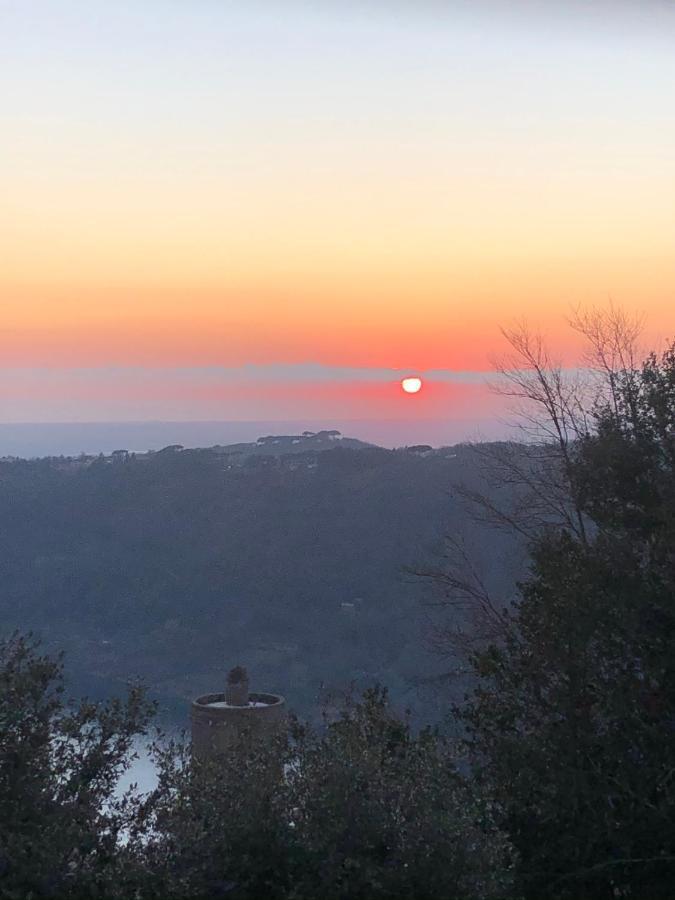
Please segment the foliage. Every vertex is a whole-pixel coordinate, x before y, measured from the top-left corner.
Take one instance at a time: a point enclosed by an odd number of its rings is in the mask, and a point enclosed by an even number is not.
[[[0,669],[1,760],[0,765],[0,898],[74,897],[198,898],[223,896],[293,900],[443,896],[449,900],[480,900],[507,896],[512,852],[496,826],[493,806],[459,776],[451,746],[429,730],[414,736],[408,724],[391,713],[384,690],[371,690],[319,733],[294,721],[277,740],[253,743],[246,734],[217,760],[193,760],[189,743],[176,740],[153,745],[160,778],[156,789],[143,798],[130,789],[122,798],[117,793],[118,779],[132,760],[134,739],[145,731],[150,711],[140,691],[133,689],[124,703],[63,705],[61,664],[38,654],[34,641],[16,636],[2,646]]]
[[[428,730],[413,736],[408,724],[390,713],[385,692],[376,689],[366,692],[361,703],[346,708],[324,734],[307,733],[300,736],[289,787],[294,815],[294,838],[303,849],[303,864],[295,882],[301,898],[321,896],[334,900],[351,897],[412,898],[483,898],[504,896],[510,883],[508,843],[495,827],[492,805],[458,774],[453,748],[438,735]]]
[[[504,639],[475,653],[472,660],[480,683],[461,712],[479,779],[492,787],[506,810],[504,823],[522,857],[521,877],[529,896],[658,898],[671,896],[675,865],[675,563],[675,355],[672,349],[659,358],[651,355],[642,366],[616,371],[610,396],[595,409],[596,426],[575,443],[568,470],[586,527],[584,534],[563,528],[548,530],[534,542],[531,574],[505,622]]]
[[[237,897],[285,897],[289,895],[289,876],[292,865],[286,790],[281,776],[289,753],[285,740],[252,746],[244,739],[216,760],[197,761],[192,758],[189,742],[175,741],[154,749],[159,776],[158,785],[142,806],[134,835],[136,846],[150,873],[143,892],[143,897],[217,897],[225,894]]]
[[[62,663],[38,654],[34,640],[16,635],[0,644],[0,897],[15,900],[34,897],[124,897],[132,868],[119,841],[135,815],[131,793],[119,798],[114,795],[114,786],[133,758],[133,740],[144,732],[152,710],[139,688],[132,688],[124,702],[66,704],[63,699]]]
[[[184,752],[177,757],[174,749],[160,753],[160,784],[146,806],[153,836],[148,849],[154,873],[162,873],[155,884],[160,896],[214,896],[220,891],[244,898],[266,897],[292,900],[413,897],[483,898],[504,896],[510,880],[508,843],[496,829],[491,805],[473,793],[457,772],[450,746],[429,731],[413,737],[408,725],[390,712],[384,691],[372,690],[320,733],[294,723],[288,735],[275,745],[250,747],[245,741],[215,763],[196,763]]]

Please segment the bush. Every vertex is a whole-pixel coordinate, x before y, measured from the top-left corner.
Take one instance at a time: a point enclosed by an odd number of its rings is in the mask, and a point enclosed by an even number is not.
[[[201,765],[191,760],[185,748],[172,747],[159,753],[160,783],[145,809],[153,836],[148,851],[153,871],[161,873],[157,896],[216,896],[222,892],[243,898],[267,897],[300,900],[355,898],[441,897],[453,900],[505,897],[510,880],[509,844],[495,826],[492,808],[458,773],[451,747],[440,737],[428,731],[417,736],[389,710],[384,690],[371,690],[321,733],[292,724],[289,734],[275,744],[252,747],[246,740],[216,761]]]
[[[63,700],[62,662],[38,655],[34,640],[16,635],[0,644],[0,898],[56,897],[125,897],[135,864],[119,840],[134,820],[137,811],[131,794],[117,799],[114,793],[119,777],[132,762],[134,740],[144,732],[153,710],[140,689],[132,688],[124,702],[66,704]]]

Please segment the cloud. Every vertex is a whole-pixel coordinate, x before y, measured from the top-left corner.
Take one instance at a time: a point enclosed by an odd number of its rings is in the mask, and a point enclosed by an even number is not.
[[[486,385],[487,373],[461,371],[335,366],[307,362],[296,364],[276,364],[231,366],[150,367],[0,368],[0,422],[233,421],[258,420],[314,421],[451,419],[475,422],[493,418],[499,403]],[[399,388],[402,377],[417,373],[424,379],[424,390],[412,400]]]
[[[157,381],[215,383],[256,384],[330,383],[334,384],[355,382],[386,383],[398,381],[407,375],[416,374],[429,381],[464,384],[483,384],[491,375],[487,372],[441,369],[421,370],[414,368],[355,367],[327,365],[319,363],[306,362],[291,364],[246,364],[239,366],[201,366],[179,367],[116,366],[64,368],[28,367],[0,368],[0,381],[49,379],[50,381],[123,382],[147,383]]]

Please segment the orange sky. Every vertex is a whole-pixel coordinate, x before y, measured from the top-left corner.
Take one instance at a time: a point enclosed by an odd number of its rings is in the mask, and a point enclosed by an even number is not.
[[[206,397],[196,381],[179,393],[167,380],[155,401],[126,379],[84,398],[75,380],[52,383],[37,371],[139,366],[170,368],[318,363],[328,366],[486,371],[500,345],[499,326],[522,316],[544,329],[558,348],[572,354],[563,321],[573,306],[614,302],[646,314],[650,342],[675,335],[675,57],[668,36],[675,37],[675,15],[616,13],[613,27],[584,18],[579,4],[559,5],[551,17],[508,18],[486,2],[449,4],[447,16],[422,9],[406,17],[389,15],[384,6],[368,15],[327,3],[321,11],[281,0],[199,10],[178,4],[65,1],[58,14],[46,3],[13,0],[0,11],[0,74],[13,88],[4,119],[0,180],[0,374],[1,420],[69,415],[76,418],[133,417],[267,417],[276,409],[290,415],[413,415],[400,396],[339,381],[295,388],[249,385],[244,377]],[[414,409],[440,416],[465,404],[445,386]]]

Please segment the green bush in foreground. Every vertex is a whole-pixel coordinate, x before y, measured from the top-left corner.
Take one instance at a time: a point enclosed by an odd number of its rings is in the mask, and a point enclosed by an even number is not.
[[[39,655],[34,641],[17,636],[0,643],[0,897],[28,900],[34,897],[127,897],[136,860],[131,859],[121,839],[137,813],[131,796],[117,797],[115,791],[119,778],[133,760],[133,743],[145,730],[153,711],[138,688],[131,689],[125,702],[64,704],[61,662]]]
[[[175,742],[155,745],[160,783],[147,797],[115,795],[118,779],[134,758],[134,741],[145,732],[152,710],[135,688],[124,703],[64,705],[61,664],[39,656],[32,641],[17,637],[0,644],[0,898],[68,897],[158,897],[313,898],[445,898],[449,900],[484,900],[508,896],[511,862],[508,842],[495,826],[492,805],[458,774],[451,745],[430,731],[416,735],[389,708],[385,691],[371,690],[319,733],[292,723],[283,738],[266,745],[252,744],[244,738],[219,760],[201,764],[191,759],[188,745]]]
[[[157,880],[157,896],[214,896],[223,891],[238,897],[311,898],[401,897],[486,898],[505,897],[510,883],[509,843],[496,829],[491,808],[457,772],[451,746],[430,731],[414,737],[406,723],[391,713],[384,690],[367,691],[361,702],[347,706],[340,717],[321,733],[292,724],[288,735],[274,745],[251,748],[245,741],[213,764],[192,763],[186,752],[170,748],[159,753],[160,783],[144,809],[153,835],[145,852]]]

